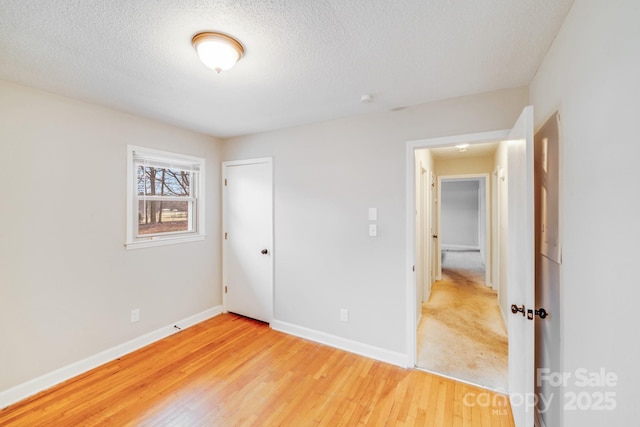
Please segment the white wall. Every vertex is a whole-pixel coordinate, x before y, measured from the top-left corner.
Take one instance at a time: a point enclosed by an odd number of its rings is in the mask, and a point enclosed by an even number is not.
[[[0,147],[2,195],[0,199],[0,392],[221,304],[220,263],[220,142],[212,138],[85,103],[0,81]],[[126,153],[127,143],[203,157],[206,161],[206,239],[200,242],[125,251]],[[141,320],[137,323],[129,323],[132,308],[140,308]]]
[[[454,247],[472,248],[477,249],[479,245],[479,183],[477,180],[473,181],[451,181],[443,180],[441,184],[440,210],[441,208],[440,231],[441,247],[444,249]]]
[[[494,167],[494,156],[490,155],[484,156],[474,156],[455,159],[457,158],[436,158],[434,163],[435,171],[438,176],[449,175],[454,175],[491,174]]]
[[[640,381],[640,342],[637,338],[639,288],[637,279],[640,192],[638,188],[638,118],[640,114],[640,50],[640,3],[636,0],[577,0],[531,85],[530,92],[538,128],[556,109],[560,112],[561,176],[560,193],[562,256],[560,292],[561,322],[561,348],[544,348],[548,360],[559,360],[562,370],[573,375],[564,390],[557,388],[553,408],[547,416],[551,425],[579,426],[632,425],[637,424],[638,385]],[[562,411],[567,398],[563,393],[614,392],[617,406],[613,411],[580,410]],[[618,376],[616,387],[576,387],[575,370],[581,368],[596,372],[602,368]]]
[[[406,141],[511,128],[528,99],[527,91],[519,88],[431,103],[403,109],[231,139],[224,142],[224,160],[274,156],[275,216],[275,319],[394,352],[407,354],[406,295],[406,248],[405,152]],[[367,236],[367,211],[369,207],[378,207],[378,238]],[[339,319],[339,308],[350,309],[350,323],[342,323]]]

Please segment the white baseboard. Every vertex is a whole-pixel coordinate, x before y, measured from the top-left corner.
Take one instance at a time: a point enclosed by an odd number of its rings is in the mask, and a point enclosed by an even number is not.
[[[271,328],[278,331],[313,341],[346,351],[405,368],[409,367],[408,358],[406,354],[399,353],[329,334],[319,331],[277,320],[273,320],[270,324]]]
[[[444,251],[450,250],[451,251],[480,251],[480,247],[478,246],[463,245],[445,244],[441,244],[441,250]]]
[[[0,392],[0,409],[10,405],[60,383],[134,351],[186,328],[218,315],[222,313],[222,306],[217,306],[194,315],[131,340],[69,365]]]

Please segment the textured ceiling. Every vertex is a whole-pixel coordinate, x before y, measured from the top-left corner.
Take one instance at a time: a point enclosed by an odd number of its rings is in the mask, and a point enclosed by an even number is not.
[[[0,78],[110,107],[220,137],[240,135],[377,111],[382,111],[425,102],[529,84],[561,24],[573,0],[129,0],[0,0]],[[234,68],[219,75],[202,65],[190,43],[193,34],[207,30],[221,31],[235,36],[245,45],[246,55]],[[360,103],[361,94],[373,94],[373,103]]]

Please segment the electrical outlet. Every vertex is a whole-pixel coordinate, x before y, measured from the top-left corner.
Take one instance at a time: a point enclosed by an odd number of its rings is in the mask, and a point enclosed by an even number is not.
[[[133,323],[138,322],[140,319],[140,309],[132,309],[130,315],[130,322]]]
[[[348,322],[349,320],[348,310],[346,309],[341,309],[340,312],[340,320],[343,322]]]

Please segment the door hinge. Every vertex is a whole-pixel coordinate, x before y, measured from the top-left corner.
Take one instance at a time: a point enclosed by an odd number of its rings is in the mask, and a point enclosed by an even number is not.
[[[227,180],[225,177],[224,182],[224,186],[227,186]]]
[[[227,240],[228,236],[226,231],[224,234],[224,239]]]
[[[226,286],[225,285],[224,290],[225,294],[228,293],[228,287]]]

